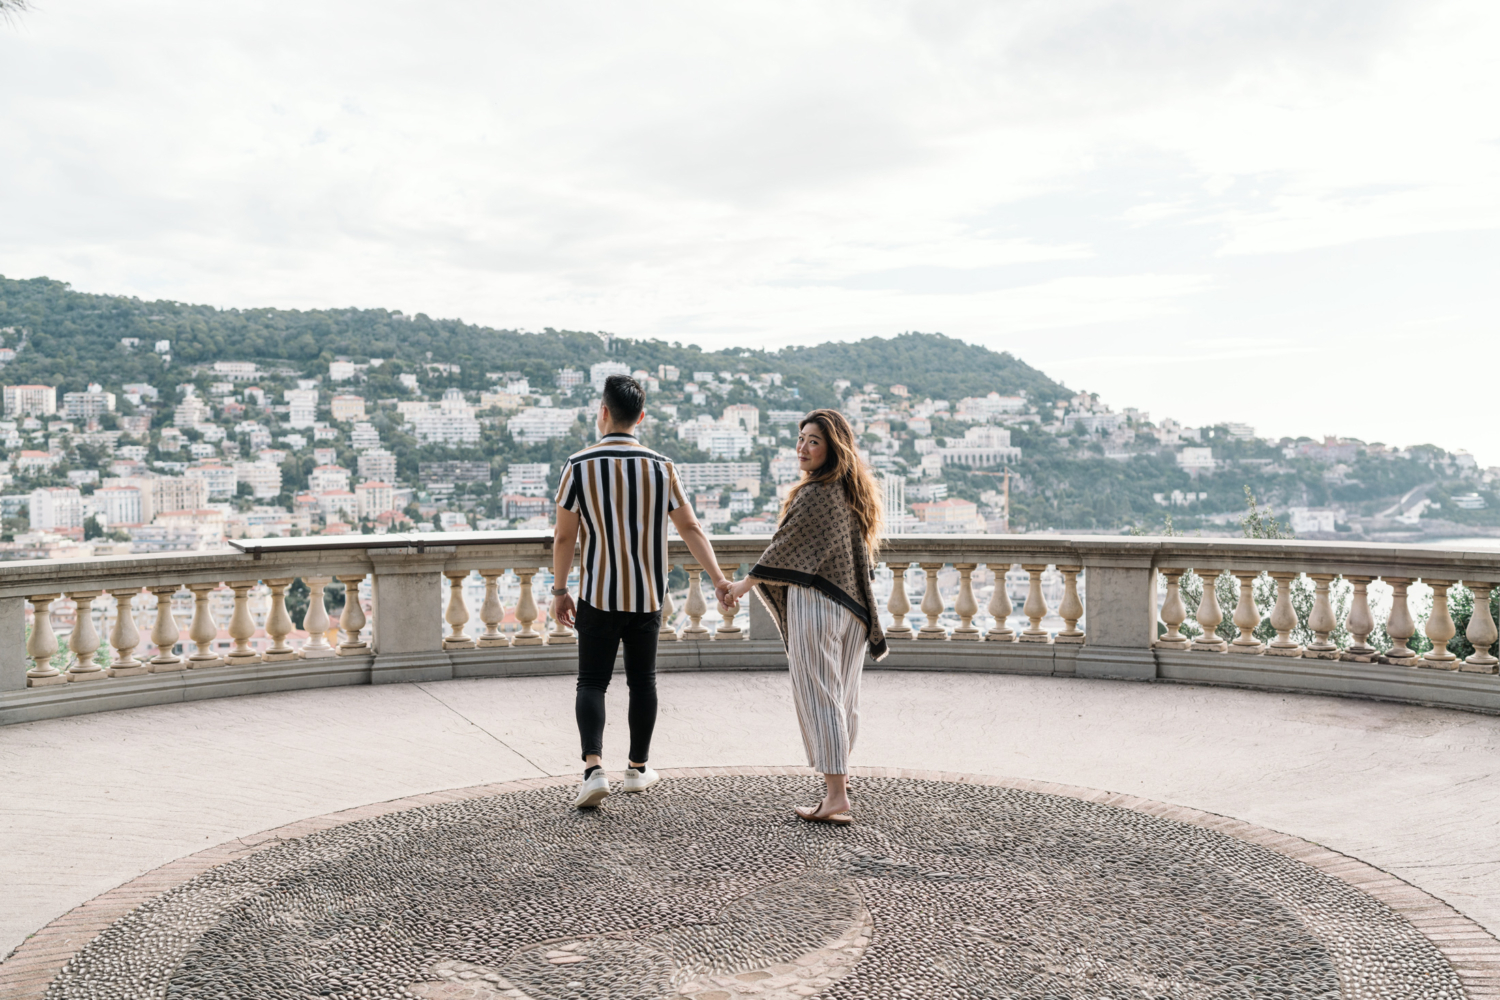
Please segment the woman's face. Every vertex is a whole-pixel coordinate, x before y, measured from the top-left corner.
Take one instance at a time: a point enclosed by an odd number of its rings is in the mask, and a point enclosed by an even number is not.
[[[826,438],[821,426],[815,422],[809,422],[800,429],[796,450],[799,460],[799,467],[803,472],[814,473],[826,464],[828,453]]]

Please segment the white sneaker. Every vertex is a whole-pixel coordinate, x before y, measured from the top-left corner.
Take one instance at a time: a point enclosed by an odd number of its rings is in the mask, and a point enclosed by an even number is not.
[[[575,808],[588,808],[595,807],[612,793],[606,773],[601,768],[585,779],[573,804]]]
[[[622,792],[640,792],[646,790],[660,780],[660,774],[648,766],[642,771],[637,771],[631,767],[626,769]]]

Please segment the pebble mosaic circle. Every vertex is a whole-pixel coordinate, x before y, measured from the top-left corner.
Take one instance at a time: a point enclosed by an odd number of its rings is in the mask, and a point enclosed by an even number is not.
[[[1192,825],[1084,800],[1006,788],[909,779],[861,778],[854,784],[856,827],[838,828],[801,823],[789,811],[822,784],[799,776],[723,776],[667,779],[643,795],[614,795],[597,810],[571,811],[569,788],[545,788],[425,806],[332,827],[212,869],[132,911],[76,954],[47,990],[49,1000],[164,997],[198,1000],[328,997],[601,1000],[780,998],[1227,998],[1438,998],[1466,996],[1456,974],[1431,942],[1386,905],[1329,875],[1266,848]]]

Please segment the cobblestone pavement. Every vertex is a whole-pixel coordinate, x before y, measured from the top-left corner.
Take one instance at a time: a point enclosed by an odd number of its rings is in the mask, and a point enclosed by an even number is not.
[[[1467,996],[1444,955],[1405,918],[1348,883],[1282,853],[1196,825],[1076,798],[1011,788],[894,778],[859,778],[854,787],[856,826],[836,829],[793,819],[790,805],[813,798],[817,782],[803,777],[730,775],[666,780],[643,795],[615,795],[598,810],[568,810],[569,789],[552,787],[421,806],[328,828],[211,869],[120,918],[73,958],[48,989],[51,1000],[94,998],[510,997],[549,1000],[827,996],[831,998],[1435,998]]]

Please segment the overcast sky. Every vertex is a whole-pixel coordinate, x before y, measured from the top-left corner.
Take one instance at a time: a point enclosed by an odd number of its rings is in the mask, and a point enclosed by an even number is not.
[[[716,346],[773,346],[924,330],[1008,350],[1075,388],[1190,423],[1241,420],[1268,434],[1342,434],[1401,445],[1430,441],[1500,464],[1492,388],[1500,358],[1500,5],[1490,0],[1273,0],[701,3],[188,2],[35,0],[36,8],[0,31],[0,274],[62,278],[78,289],[235,306],[382,306],[510,328],[572,327]]]

